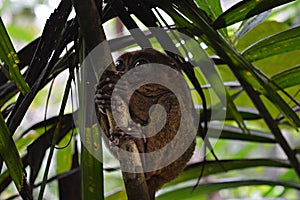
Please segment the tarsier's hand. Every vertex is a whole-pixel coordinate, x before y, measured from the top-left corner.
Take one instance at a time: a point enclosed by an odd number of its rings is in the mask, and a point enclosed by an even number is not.
[[[145,70],[151,71],[151,65],[146,64],[153,63],[164,65],[169,67],[178,74],[180,74],[180,68],[172,58],[152,49],[143,49],[143,50],[126,53],[119,57],[116,63],[117,73],[109,72],[104,73],[97,87],[96,96],[96,104],[99,110],[99,117],[100,124],[108,138],[117,146],[121,140],[127,137],[133,137],[140,153],[151,153],[168,146],[168,150],[160,154],[150,155],[149,159],[143,160],[143,166],[152,165],[155,170],[145,172],[149,193],[153,200],[156,192],[163,184],[170,181],[178,176],[192,156],[195,146],[195,141],[193,133],[194,129],[188,127],[193,119],[191,108],[186,107],[178,102],[178,98],[188,98],[190,94],[187,85],[180,86],[182,90],[187,92],[178,97],[170,90],[163,85],[151,83],[138,87],[131,96],[128,107],[130,116],[128,127],[120,129],[119,127],[109,127],[109,129],[102,127],[107,127],[107,116],[105,116],[105,109],[113,110],[117,109],[111,106],[113,100],[111,98],[115,86],[119,79],[130,70],[138,66],[145,66]],[[178,149],[183,149],[180,157],[170,164],[162,167],[159,165],[169,156]],[[128,87],[130,87],[130,83],[142,78],[137,72],[130,80],[119,88],[118,95],[126,94]],[[185,131],[183,139],[171,145],[169,145],[176,135],[180,126],[183,126]],[[153,105],[159,105],[165,109],[166,116],[161,116],[158,108],[154,108],[150,119],[149,112]],[[153,119],[159,121],[165,120],[161,129],[151,125]],[[163,78],[172,83],[173,77],[167,75]],[[190,115],[182,117],[183,110],[187,110]],[[114,106],[118,106],[118,102],[114,102]],[[185,139],[189,137],[193,137],[192,140]],[[147,128],[140,128],[147,125]]]
[[[105,114],[105,110],[107,109],[111,110],[111,96],[114,89],[114,87],[118,80],[120,76],[119,74],[111,71],[106,71],[103,75],[98,84],[96,87],[95,102],[98,107],[99,111],[103,114]]]
[[[119,105],[117,102],[112,103],[112,94],[115,88],[117,82],[125,72],[124,73],[125,69],[122,68],[121,63],[117,62],[116,64],[117,72],[107,71],[104,73],[96,87],[95,102],[99,110],[102,115],[106,115],[106,108],[110,111],[117,109],[114,107]],[[145,147],[146,139],[141,130],[141,126],[139,123],[135,123],[131,120],[128,121],[128,126],[122,129],[118,126],[110,127],[109,134],[106,134],[110,141],[116,146],[120,146],[120,140],[125,139],[132,137],[136,143],[140,153],[145,153]],[[128,89],[128,85],[123,85],[118,87],[118,95],[124,95]]]

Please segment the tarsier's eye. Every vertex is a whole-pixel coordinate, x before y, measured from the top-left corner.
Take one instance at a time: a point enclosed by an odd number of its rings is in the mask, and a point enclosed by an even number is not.
[[[149,61],[145,59],[139,58],[141,59],[137,59],[134,64],[134,67],[144,64],[149,63]]]
[[[117,60],[115,63],[115,64],[117,71],[124,71],[125,70],[125,66],[123,61],[121,60]]]

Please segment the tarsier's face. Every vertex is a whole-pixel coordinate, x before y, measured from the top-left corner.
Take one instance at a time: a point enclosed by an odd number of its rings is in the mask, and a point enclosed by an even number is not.
[[[145,55],[138,53],[135,54],[132,52],[124,54],[121,57],[120,56],[116,62],[116,68],[118,72],[123,72],[125,73],[131,69],[138,66],[145,64],[150,63],[150,62],[149,58],[146,58]]]
[[[135,51],[126,53],[122,55],[117,59],[116,64],[117,71],[122,71],[126,73],[126,72],[135,67],[140,66],[144,64],[148,64],[150,63],[154,64],[156,63],[170,66],[170,67],[179,71],[179,68],[174,60],[167,56],[159,52],[152,49],[142,49],[144,50]]]
[[[125,74],[131,69],[138,67],[142,67],[141,73],[136,73],[132,76],[132,82],[139,81],[139,79],[143,79],[143,75],[144,77],[148,70],[151,74],[156,72],[150,67],[154,65],[158,66],[158,64],[171,67],[171,68],[176,70],[176,71],[180,72],[179,68],[175,61],[171,58],[155,50],[151,49],[142,49],[144,50],[135,51],[126,53],[120,56],[115,63],[117,71],[121,74]],[[145,94],[149,92],[150,96],[154,95],[158,95],[162,92],[168,90],[164,86],[156,84],[147,84],[137,90]],[[171,81],[172,77],[165,74],[165,77],[161,77]]]

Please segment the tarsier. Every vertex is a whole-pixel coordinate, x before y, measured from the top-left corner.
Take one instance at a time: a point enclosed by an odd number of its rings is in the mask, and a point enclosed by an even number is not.
[[[139,126],[144,126],[150,123],[149,111],[152,105],[159,104],[166,110],[165,123],[163,128],[159,130],[157,134],[149,136],[150,129],[145,129],[139,134],[143,136],[134,139],[140,153],[154,152],[166,146],[173,140],[177,133],[179,126],[185,126],[186,133],[184,138],[193,137],[192,140],[183,139],[171,146],[168,155],[164,154],[152,159],[151,163],[147,163],[147,159],[143,164],[144,166],[151,165],[159,166],[153,171],[144,172],[151,200],[155,198],[155,192],[165,184],[178,176],[182,171],[192,156],[195,146],[195,130],[189,125],[193,119],[194,109],[190,108],[180,107],[178,99],[175,94],[166,87],[162,85],[149,83],[137,88],[131,97],[128,105],[131,119],[134,121],[135,125],[124,131],[115,127],[109,127],[116,131],[103,130],[107,137],[116,146],[118,146],[122,137],[134,137],[134,135],[140,133],[127,134],[129,131],[138,132],[142,130]],[[132,68],[149,63],[155,64],[156,63],[170,67],[174,71],[181,75],[181,69],[175,60],[168,56],[153,49],[145,49],[126,53],[117,58],[116,65],[117,72],[105,71],[97,86],[96,97],[96,109],[99,109],[98,115],[102,129],[109,126],[102,126],[104,123],[108,123],[107,117],[104,110],[108,109],[111,110],[116,108],[111,107],[111,97],[114,87],[118,80]],[[167,166],[159,167],[164,159],[189,141],[191,141],[181,154],[181,156]],[[183,85],[181,90],[185,90],[186,96],[178,98],[185,98],[190,95],[187,85]],[[190,114],[182,119],[182,108],[187,109]],[[166,77],[166,79],[170,78],[172,82],[172,77]],[[159,121],[160,116],[156,116]],[[152,67],[147,64],[146,67]]]

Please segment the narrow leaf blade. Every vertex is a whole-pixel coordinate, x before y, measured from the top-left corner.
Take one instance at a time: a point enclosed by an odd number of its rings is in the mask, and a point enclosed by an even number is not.
[[[204,10],[210,19],[213,21],[217,19],[217,17],[221,15],[223,11],[221,5],[220,0],[196,0],[196,2],[200,9]],[[226,29],[221,29],[220,31],[223,36],[227,38],[228,37],[228,33]]]
[[[203,176],[207,176],[225,172],[224,171],[224,169],[220,166],[222,166],[228,171],[236,170],[240,170],[248,168],[258,167],[262,166],[267,167],[290,168],[292,167],[288,164],[288,161],[276,159],[229,159],[231,160],[209,161],[205,161],[205,165],[203,173]],[[200,169],[203,164],[203,162],[198,162],[200,163],[195,163],[187,166],[184,172],[177,177],[176,179],[171,182],[170,182],[165,185],[166,187],[178,184],[189,180],[196,179],[198,178]]]
[[[298,50],[300,49],[300,27],[297,27],[284,31],[274,35],[261,40],[255,43],[246,49],[244,50],[243,55],[247,60],[251,62],[255,61],[272,56],[291,51]]]
[[[239,40],[240,39],[255,27],[264,21],[266,17],[268,17],[271,12],[271,10],[267,11],[266,11],[248,20],[247,21],[241,28],[241,30],[240,30],[234,34],[234,38],[235,40]]]
[[[0,60],[1,60],[8,66],[10,78],[17,86],[20,91],[24,94],[30,92],[30,88],[29,87],[25,81],[18,67],[19,62],[20,62],[16,52],[14,48],[7,32],[4,24],[1,17],[0,18],[0,39],[1,37],[0,44]]]
[[[275,186],[279,185],[287,188],[291,188],[295,189],[300,190],[299,184],[298,183],[279,181],[269,180],[251,179],[247,180],[241,179],[236,179],[234,180],[221,180],[213,182],[201,184],[197,186],[198,187],[194,190],[193,191],[194,186],[191,182],[190,184],[187,183],[188,186],[171,191],[169,191],[163,194],[158,196],[157,199],[175,199],[173,198],[180,199],[185,199],[194,197],[200,195],[204,195],[224,189],[228,189],[233,188],[245,186],[258,186],[260,185]]]
[[[294,67],[286,70],[277,74],[270,79],[275,82],[279,87],[283,89],[294,86],[299,85],[300,85],[300,65],[298,65]]]
[[[240,21],[247,19],[263,12],[278,6],[294,1],[294,0],[245,0],[236,4],[223,13],[222,15],[217,18],[213,25],[216,29],[222,28],[233,24]]]
[[[19,154],[14,142],[12,138],[9,130],[1,113],[0,114],[0,129],[2,133],[0,135],[0,153],[2,157],[5,162],[11,176],[18,190],[21,191],[23,184],[24,175],[23,170],[23,165]]]
[[[203,9],[207,14],[210,18],[210,19],[214,20],[217,19],[218,16],[222,14],[222,10],[220,0],[214,0],[210,1],[206,0],[196,0],[196,2],[200,9]]]
[[[217,138],[224,139],[244,141],[250,142],[269,143],[276,143],[276,141],[272,134],[264,132],[252,130],[248,130],[250,134],[243,134],[242,130],[239,128],[231,126],[224,126],[222,127],[218,125],[211,125],[209,126],[210,130],[210,134],[208,136],[213,138]],[[222,131],[220,136],[219,133],[220,131]]]

